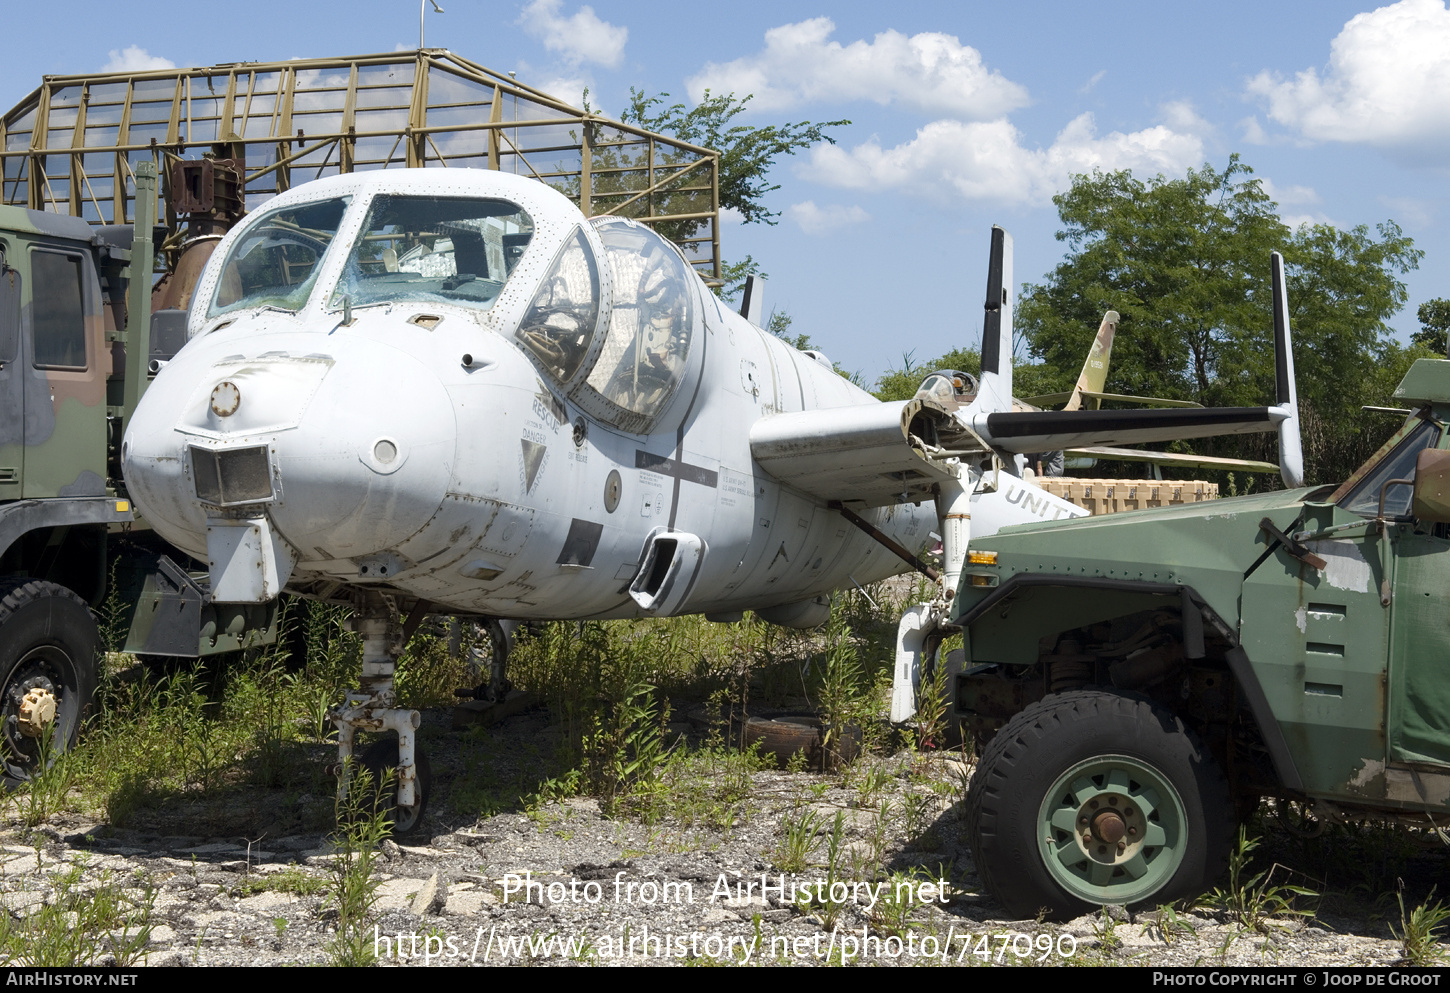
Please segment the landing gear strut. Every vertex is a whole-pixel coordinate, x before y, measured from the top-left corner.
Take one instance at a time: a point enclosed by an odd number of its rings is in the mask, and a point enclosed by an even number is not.
[[[483,622],[475,622],[474,626],[487,638],[488,652],[486,678],[471,689],[458,689],[454,691],[456,697],[491,703],[502,702],[513,687],[506,677],[507,659],[513,644],[513,636],[519,625],[519,621],[490,619]],[[475,648],[470,650],[474,655],[469,664],[469,672],[476,678],[483,675],[485,663],[482,649]]]
[[[354,741],[357,730],[397,733],[396,752],[391,745],[373,745],[362,758],[375,776],[392,767],[396,789],[393,819],[395,833],[408,833],[421,825],[426,798],[426,777],[419,774],[420,767],[426,769],[426,759],[416,745],[415,732],[422,720],[418,711],[398,707],[394,679],[397,658],[401,651],[401,631],[393,604],[382,594],[370,591],[360,595],[356,609],[357,629],[363,640],[362,677],[359,690],[346,692],[343,704],[328,714],[339,730],[339,759],[344,773],[339,786],[339,798],[345,798],[350,784],[347,772],[354,767]]]
[[[970,500],[981,481],[980,475],[968,467],[961,466],[959,481],[942,482],[936,501],[939,520],[942,529],[943,565],[938,596],[928,603],[919,604],[904,611],[898,626],[895,668],[890,718],[895,723],[905,722],[917,712],[917,691],[929,673],[925,670],[936,663],[939,645],[951,628],[949,618],[966,557],[970,531]]]

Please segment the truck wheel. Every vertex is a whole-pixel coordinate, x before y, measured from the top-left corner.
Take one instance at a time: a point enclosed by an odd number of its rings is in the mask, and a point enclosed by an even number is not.
[[[81,721],[95,691],[97,660],[101,646],[96,623],[84,601],[66,588],[46,581],[30,581],[0,589],[0,736],[4,736],[3,775],[7,788],[26,782],[39,767],[43,736],[51,734],[57,747],[65,750],[75,745]]]
[[[968,793],[967,806],[976,869],[986,888],[1018,919],[1032,918],[1045,911],[1050,920],[1065,921],[1103,905],[1157,905],[1199,893],[1225,868],[1233,830],[1232,809],[1227,781],[1202,744],[1177,718],[1143,698],[1098,690],[1083,690],[1049,696],[1015,716],[995,737],[977,767]]]

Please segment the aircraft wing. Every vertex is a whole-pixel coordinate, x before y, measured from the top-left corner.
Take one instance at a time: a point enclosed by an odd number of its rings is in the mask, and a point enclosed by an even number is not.
[[[1149,463],[1164,466],[1177,466],[1226,470],[1230,471],[1239,470],[1251,472],[1278,472],[1280,467],[1276,463],[1199,455],[1162,452],[1149,450],[1106,447],[1088,447],[1064,450],[1066,456]]]
[[[1079,390],[1077,395],[1095,399],[1134,403],[1142,406],[1165,407],[1201,408],[1203,405],[1193,401],[1173,400],[1169,399],[1105,393],[1085,390]],[[1024,398],[1023,402],[1043,407],[1065,402],[1073,396],[1072,391]]]
[[[932,498],[935,484],[957,478],[952,470],[936,461],[965,447],[984,449],[946,410],[929,400],[919,398],[901,402],[856,405],[779,414],[755,422],[749,437],[752,454],[758,464],[778,480],[824,501],[840,501],[856,507],[874,507]]]
[[[973,433],[992,446],[1012,453],[1031,453],[1090,446],[1114,446],[1178,440],[1219,435],[1272,432],[1291,414],[1284,406],[1266,407],[1224,408],[1012,412],[977,413],[972,419]]]

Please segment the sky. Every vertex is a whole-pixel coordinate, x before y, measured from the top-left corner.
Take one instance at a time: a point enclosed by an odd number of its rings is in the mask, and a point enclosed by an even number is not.
[[[1386,6],[1325,0],[1313,4],[1112,2],[869,3],[737,0],[727,5],[561,0],[438,0],[445,12],[425,14],[426,41],[576,103],[585,87],[596,110],[617,115],[633,88],[692,104],[705,91],[753,95],[746,124],[849,119],[829,132],[835,140],[781,161],[771,175],[775,226],[725,219],[721,247],[727,261],[751,256],[769,276],[765,308],[783,310],[833,360],[873,381],[881,372],[979,342],[990,226],[999,223],[1014,236],[1016,282],[1040,282],[1064,257],[1052,195],[1069,187],[1073,173],[1130,168],[1138,178],[1177,177],[1207,164],[1221,170],[1235,152],[1276,199],[1285,222],[1370,227],[1393,219],[1426,255],[1408,277],[1409,303],[1390,323],[1407,340],[1420,302],[1450,293],[1450,13],[1444,0],[1405,0]],[[417,48],[420,6],[410,0],[353,0],[345,5],[251,0],[209,20],[204,6],[157,0],[124,6],[78,0],[72,3],[11,5],[6,11],[7,56],[0,64],[0,107],[19,102],[48,74],[366,54]]]

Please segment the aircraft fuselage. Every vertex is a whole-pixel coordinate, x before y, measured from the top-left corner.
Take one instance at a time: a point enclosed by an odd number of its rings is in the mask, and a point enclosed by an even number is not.
[[[525,619],[623,617],[650,613],[629,592],[651,534],[676,532],[701,538],[699,562],[688,563],[668,613],[719,613],[802,603],[855,582],[863,585],[904,570],[902,562],[830,508],[776,481],[751,460],[749,426],[775,413],[871,403],[875,400],[811,355],[792,348],[723,306],[665,241],[632,221],[590,224],[568,200],[541,184],[498,173],[419,171],[348,175],[299,188],[267,204],[219,245],[194,297],[188,345],[156,376],[127,432],[122,464],[138,508],[164,537],[211,566],[218,598],[265,598],[284,586],[334,600],[364,586],[428,601],[441,610]],[[928,501],[866,511],[870,520],[906,547],[919,549],[937,522]],[[475,197],[490,203],[488,217],[440,215],[443,196],[449,209]],[[427,205],[425,220],[409,219],[408,197]],[[335,204],[327,220],[306,206]]]

